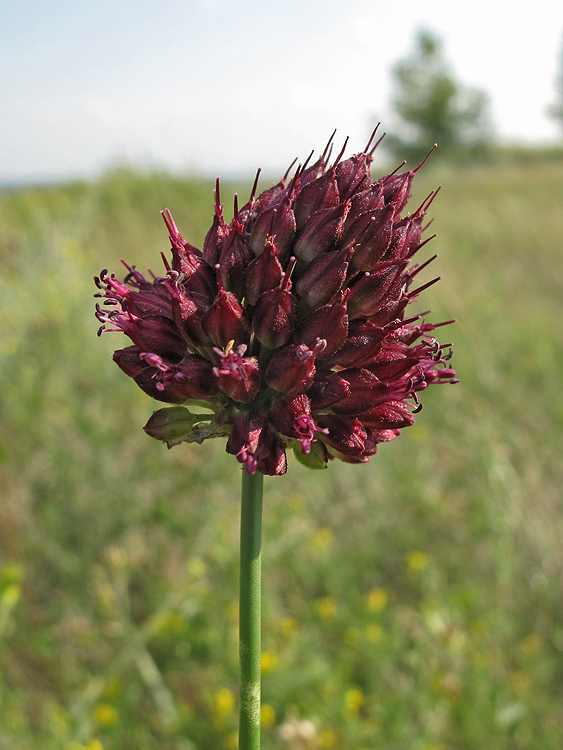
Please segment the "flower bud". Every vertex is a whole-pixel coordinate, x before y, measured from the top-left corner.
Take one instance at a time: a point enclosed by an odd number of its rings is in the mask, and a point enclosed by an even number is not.
[[[327,208],[319,211],[311,216],[304,226],[295,243],[293,253],[298,257],[308,263],[318,256],[332,249],[340,239],[347,214],[349,210],[349,203],[342,203],[333,208]]]
[[[370,409],[362,413],[361,418],[363,424],[377,430],[394,430],[400,428],[411,426],[415,420],[407,404],[396,401],[389,401]]]
[[[328,431],[322,438],[323,442],[330,448],[345,456],[359,456],[363,453],[367,436],[367,432],[361,421],[353,417],[349,417],[333,414],[322,414],[317,419],[317,426]]]
[[[326,343],[325,349],[318,355],[318,359],[325,359],[338,350],[345,344],[348,334],[348,317],[346,313],[346,301],[344,293],[340,300],[331,305],[330,304],[314,309],[306,315],[297,327],[294,336],[294,343],[302,343],[310,348],[314,347],[318,338],[324,339]]]
[[[223,208],[220,204],[219,179],[217,179],[215,193],[215,211],[212,225],[204,241],[202,256],[205,261],[212,267],[219,261],[224,243],[229,234],[229,229],[224,220],[223,215]]]
[[[297,230],[300,231],[305,225],[310,217],[319,211],[335,207],[340,203],[340,199],[334,169],[328,170],[328,172],[309,182],[300,190],[295,200],[294,211]]]
[[[371,178],[370,164],[373,158],[368,154],[364,152],[353,156],[346,160],[337,164],[335,170],[337,183],[341,201],[345,201],[356,193],[361,192],[369,186]]]
[[[314,411],[326,408],[346,398],[351,393],[349,383],[341,377],[339,373],[328,370],[320,370],[315,373],[313,382],[307,392],[307,396],[310,401],[312,410]]]
[[[127,376],[134,378],[141,370],[147,367],[146,363],[140,357],[141,350],[135,346],[130,346],[123,349],[116,350],[113,355],[113,360]]]
[[[216,293],[215,275],[212,267],[203,260],[201,251],[185,241],[178,231],[169,209],[160,212],[168,229],[172,248],[172,269],[182,275],[182,282],[186,290],[209,297],[211,302]]]
[[[293,333],[297,318],[298,302],[296,298],[288,289],[290,270],[283,277],[279,287],[264,292],[258,299],[253,318],[254,332],[259,342],[269,349],[274,349],[285,345],[290,339]]]
[[[288,257],[289,251],[296,232],[296,222],[289,195],[285,194],[280,204],[275,203],[258,216],[252,228],[248,241],[248,245],[255,255],[259,255],[263,250],[268,236],[274,236],[280,255],[284,259]]]
[[[245,279],[245,297],[248,303],[255,306],[259,297],[265,291],[276,288],[280,283],[282,279],[283,271],[279,258],[279,251],[277,245],[271,236],[266,242],[263,252],[251,261],[248,267]]]
[[[225,290],[219,277],[220,288],[217,297],[207,312],[203,315],[202,322],[203,329],[216,346],[223,349],[232,341],[235,347],[248,340],[248,324],[242,307],[234,293]]]
[[[315,348],[311,349],[303,344],[287,346],[275,352],[267,367],[265,377],[266,383],[277,391],[290,394],[300,392],[305,392],[312,382],[315,372],[315,356],[324,348],[325,342],[318,339]]]
[[[170,271],[166,281],[166,285],[170,296],[174,321],[178,330],[185,338],[188,344],[197,347],[205,344],[210,340],[202,325],[202,318],[209,308],[211,304],[207,297],[194,293],[188,294],[182,284],[179,283],[177,273]]]
[[[384,329],[364,320],[355,320],[349,322],[347,339],[341,348],[335,352],[329,360],[331,365],[336,365],[342,368],[350,368],[364,365],[372,360],[379,351],[386,334]]]
[[[317,308],[325,304],[339,292],[345,282],[348,269],[349,262],[353,252],[352,248],[348,247],[338,251],[323,253],[314,258],[305,269],[297,282],[296,289],[297,293],[310,309]]]
[[[371,272],[367,273],[352,285],[350,295],[348,299],[348,315],[351,320],[361,317],[370,317],[376,313],[387,294],[402,270],[403,266],[399,264],[378,264]]]
[[[420,356],[409,347],[399,341],[386,343],[382,346],[380,351],[367,366],[371,372],[375,374],[379,380],[394,380],[402,376],[411,370],[420,360]]]
[[[359,415],[376,405],[377,401],[374,397],[381,385],[375,375],[369,371],[363,368],[354,368],[346,370],[339,371],[339,376],[348,383],[349,389],[349,395],[337,402],[331,405],[332,411],[339,414],[351,415],[355,414]]]
[[[398,214],[405,208],[410,196],[410,191],[415,171],[411,170],[397,175],[395,173],[378,181],[382,188],[385,202],[386,205],[392,204]]]
[[[233,294],[239,299],[243,298],[246,269],[254,256],[243,235],[244,227],[239,221],[235,195],[235,215],[231,224],[229,235],[223,243],[218,265],[222,282],[225,289]]]
[[[352,262],[355,269],[361,271],[371,271],[378,261],[385,257],[392,239],[395,213],[392,206],[388,206],[381,209],[377,209],[364,216],[369,219],[363,235],[358,238]],[[362,215],[357,221],[365,220]]]
[[[355,194],[351,199],[351,205],[350,212],[347,218],[346,225],[353,223],[360,215],[376,210],[382,209],[385,205],[382,187],[375,182],[367,188]]]

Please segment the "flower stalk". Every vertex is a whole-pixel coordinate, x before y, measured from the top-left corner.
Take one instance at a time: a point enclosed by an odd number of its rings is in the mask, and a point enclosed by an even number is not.
[[[431,332],[452,321],[431,324],[407,308],[440,277],[426,281],[418,276],[436,256],[420,264],[412,260],[431,238],[422,240],[424,218],[438,191],[433,191],[413,214],[404,214],[413,180],[422,163],[403,173],[371,178],[375,130],[364,150],[343,161],[345,146],[331,164],[332,137],[318,160],[309,166],[309,159],[256,197],[257,179],[248,202],[239,209],[236,195],[232,223],[225,223],[217,180],[214,220],[200,251],[182,238],[168,209],[162,212],[171,243],[171,261],[163,255],[165,275],[146,277],[128,263],[123,281],[104,269],[96,279],[100,331],[122,331],[132,343],[114,353],[114,362],[149,396],[170,406],[156,410],[144,428],[150,436],[170,446],[226,437],[226,450],[242,464],[240,563],[240,705],[239,750],[260,750],[261,590],[261,540],[263,476],[285,474],[287,466],[286,450],[291,450],[299,462],[312,469],[325,469],[334,459],[350,463],[367,463],[381,444],[397,438],[403,428],[411,426],[422,406],[419,395],[431,384],[457,383],[456,373],[449,365],[453,345],[439,343]]]
[[[239,732],[239,750],[260,750],[261,668],[261,541],[262,519],[263,473],[258,472],[251,474],[243,470],[242,475],[241,510],[239,623],[240,685]]]

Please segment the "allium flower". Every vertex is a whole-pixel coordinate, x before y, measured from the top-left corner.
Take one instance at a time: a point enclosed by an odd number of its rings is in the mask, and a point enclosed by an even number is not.
[[[214,220],[200,251],[180,236],[168,208],[162,212],[170,236],[172,257],[164,275],[148,279],[129,265],[123,282],[104,270],[96,280],[103,306],[96,305],[101,329],[123,331],[133,344],[114,353],[114,361],[152,398],[175,405],[155,412],[145,427],[146,433],[171,445],[220,436],[228,437],[226,449],[251,473],[278,475],[287,471],[286,448],[291,447],[300,461],[311,468],[324,468],[332,457],[354,463],[366,462],[376,453],[378,444],[398,437],[401,428],[410,426],[421,406],[418,394],[432,383],[457,382],[447,363],[452,345],[440,345],[431,334],[439,326],[407,314],[407,308],[432,281],[411,290],[417,275],[425,265],[412,264],[413,255],[427,243],[421,239],[425,214],[436,194],[432,193],[413,214],[403,214],[417,168],[371,181],[372,138],[364,151],[342,161],[343,150],[329,166],[330,143],[314,165],[307,163],[255,198],[258,176],[248,203],[239,210],[236,198],[233,221],[225,223],[217,182]],[[210,411],[193,413],[186,407],[196,405]]]

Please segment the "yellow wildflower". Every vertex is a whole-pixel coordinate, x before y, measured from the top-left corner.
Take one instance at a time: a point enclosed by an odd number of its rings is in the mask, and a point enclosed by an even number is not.
[[[214,708],[217,715],[223,718],[229,715],[234,711],[235,703],[235,698],[233,692],[228,688],[221,688],[215,693],[214,700]]]
[[[537,654],[540,650],[542,646],[542,642],[541,638],[537,635],[532,633],[526,636],[521,642],[520,646],[522,653],[526,656],[533,656]]]
[[[319,745],[322,749],[328,749],[334,747],[336,743],[337,739],[336,733],[332,729],[328,729],[320,732],[318,739]]]
[[[189,560],[187,564],[187,569],[190,576],[194,578],[198,579],[204,576],[206,572],[206,564],[202,559],[198,557],[194,557]]]
[[[269,727],[273,725],[276,717],[275,711],[272,706],[266,704],[262,704],[260,712],[260,720],[262,725]]]
[[[315,603],[316,608],[320,616],[324,619],[328,619],[333,618],[336,614],[337,608],[337,604],[336,600],[332,597],[324,597]]]
[[[383,588],[374,588],[368,592],[366,596],[367,604],[369,610],[377,612],[383,609],[386,605],[388,601],[388,596],[387,591]]]
[[[97,723],[103,726],[113,726],[117,724],[119,720],[119,716],[117,711],[111,704],[103,703],[97,706],[94,712],[94,717]]]
[[[276,669],[279,661],[277,654],[271,651],[263,651],[261,654],[261,671],[264,673],[272,672]]]
[[[283,634],[287,636],[291,636],[296,634],[299,630],[299,626],[298,622],[295,618],[289,617],[284,617],[280,622],[280,629]]]
[[[382,627],[378,624],[368,624],[365,629],[365,633],[367,640],[373,643],[379,643],[383,639],[384,633]]]
[[[427,567],[428,563],[428,557],[423,551],[415,550],[408,555],[407,560],[408,567],[415,571],[420,571]]]
[[[318,529],[312,538],[310,547],[315,551],[323,551],[332,548],[334,541],[334,535],[331,529],[326,527]]]
[[[351,688],[346,692],[344,700],[344,714],[353,714],[357,715],[365,702],[365,697],[361,690],[357,688]]]

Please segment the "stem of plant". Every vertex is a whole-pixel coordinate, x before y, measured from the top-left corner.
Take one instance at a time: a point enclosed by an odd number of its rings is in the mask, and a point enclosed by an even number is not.
[[[239,750],[260,750],[261,669],[261,540],[262,518],[263,476],[260,472],[252,475],[243,470],[242,477],[241,510],[239,638],[240,672]]]

